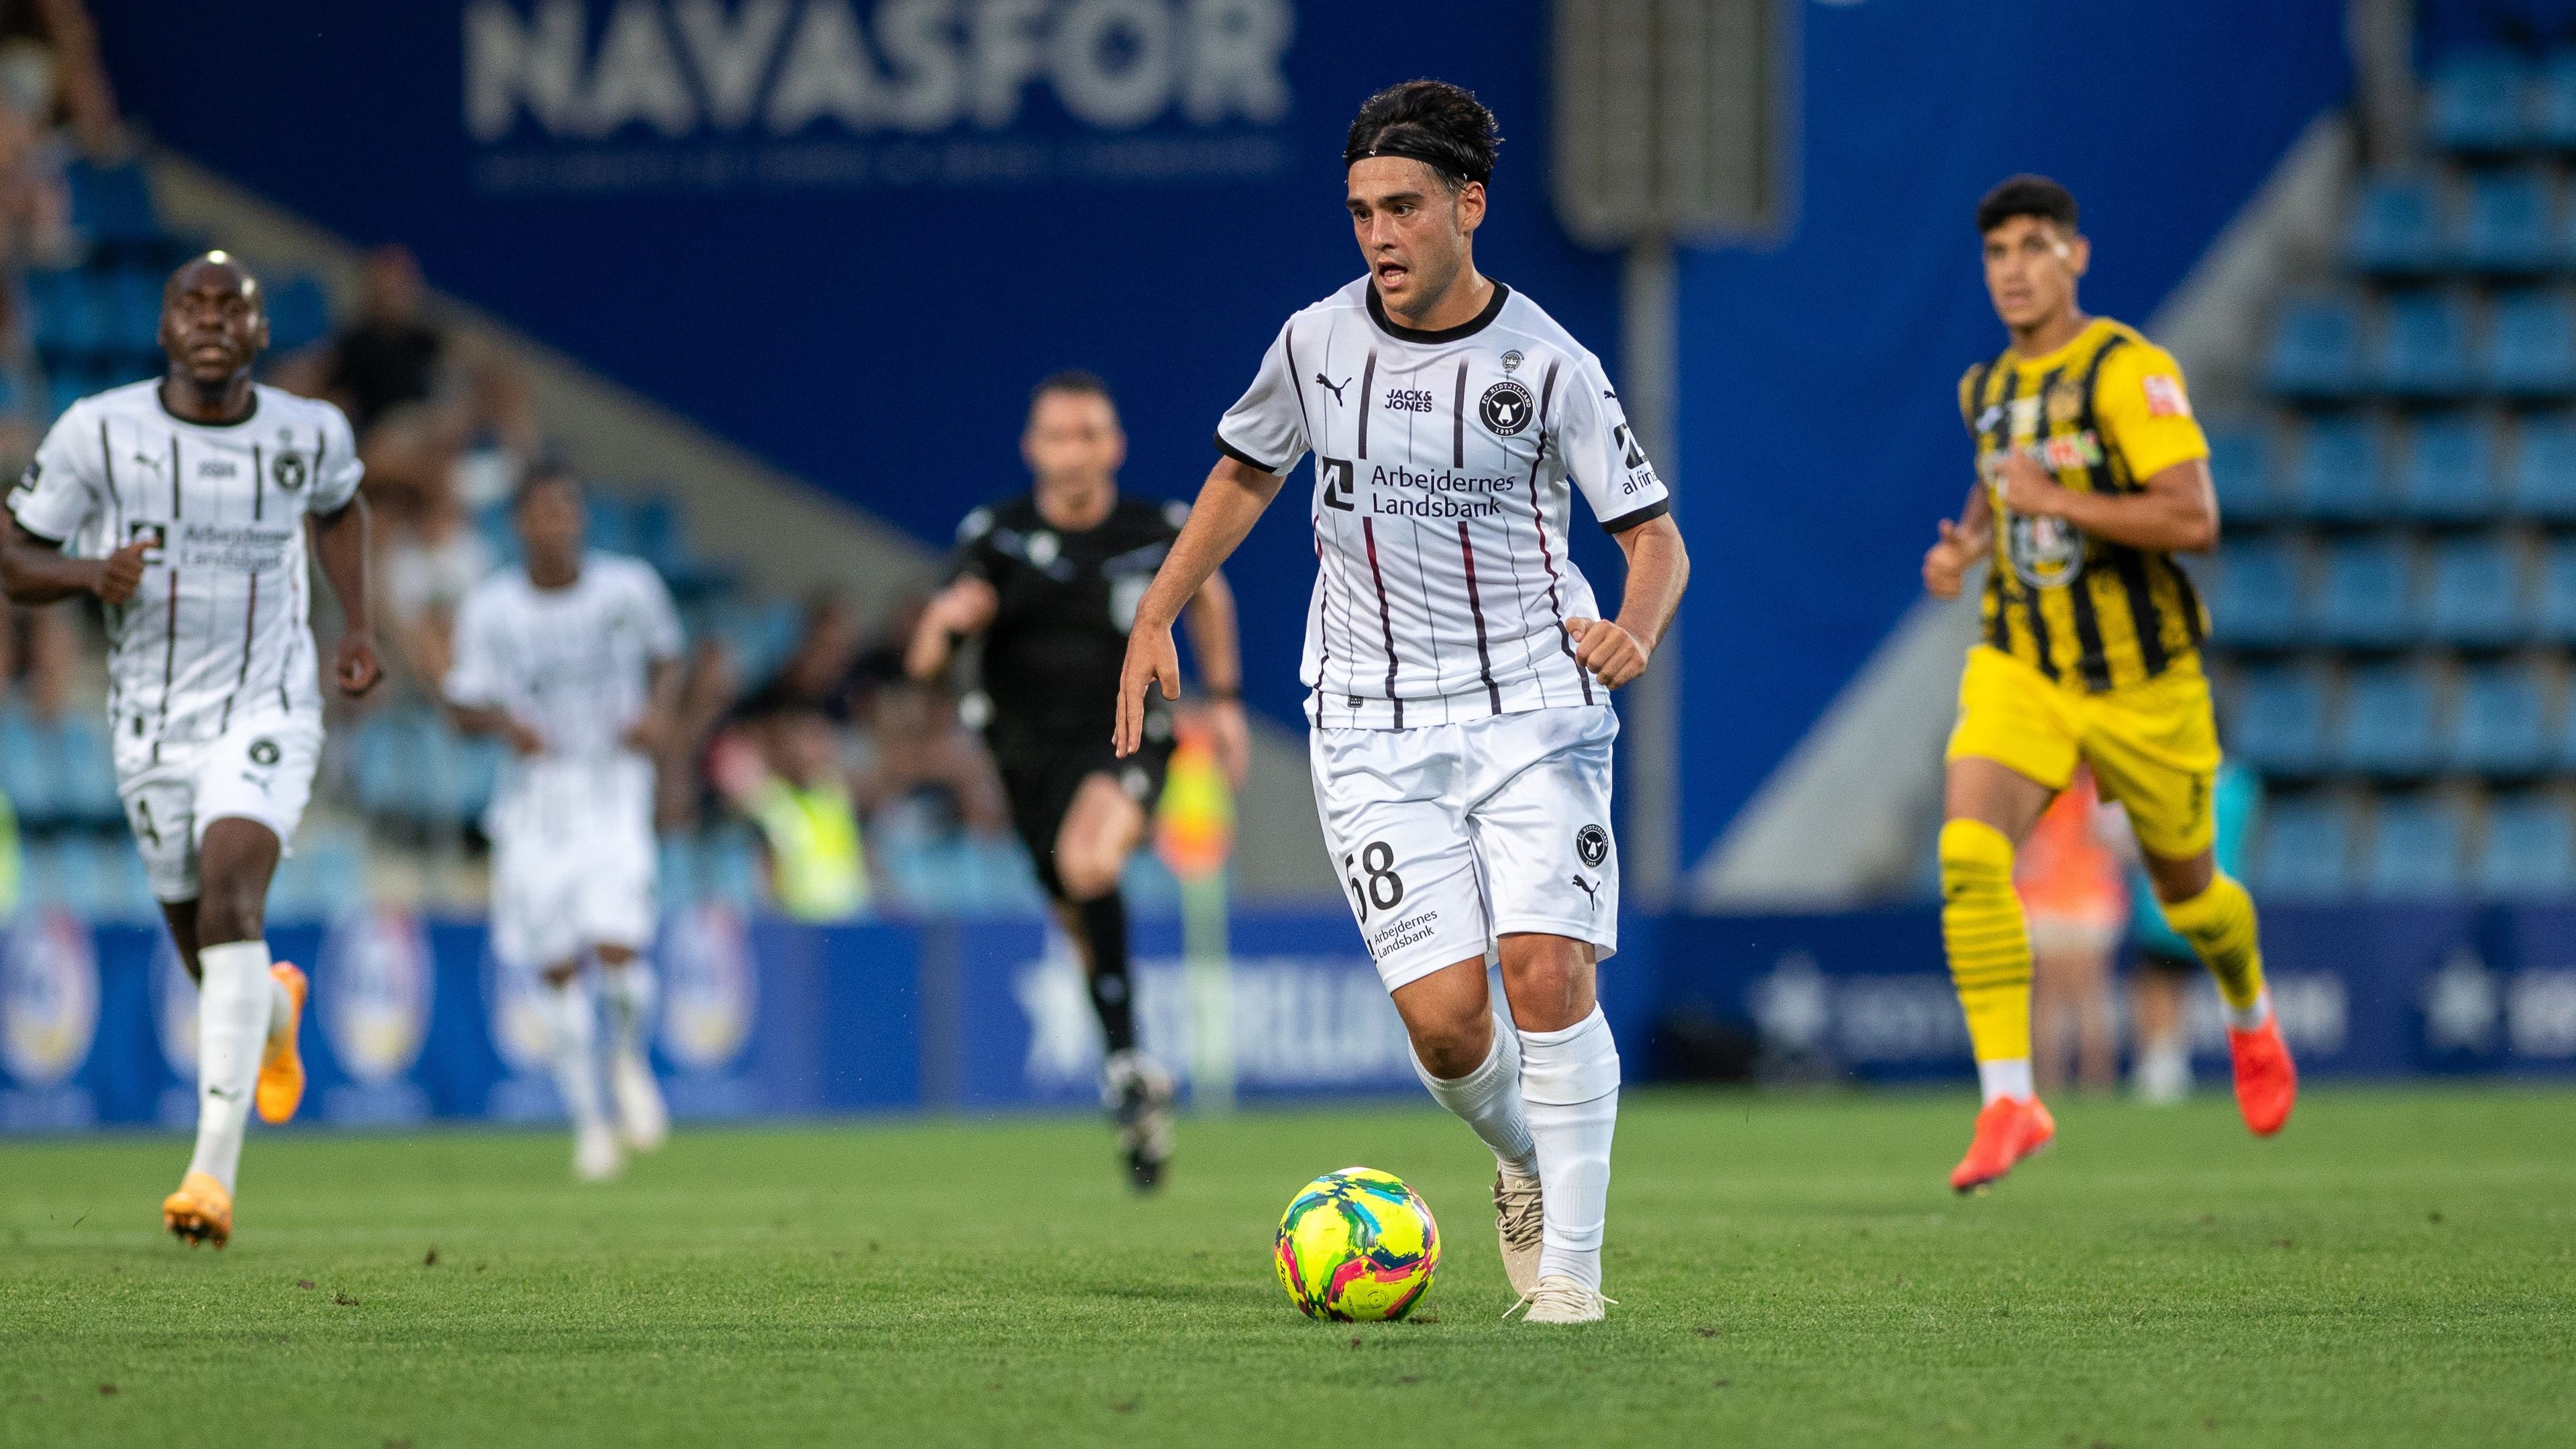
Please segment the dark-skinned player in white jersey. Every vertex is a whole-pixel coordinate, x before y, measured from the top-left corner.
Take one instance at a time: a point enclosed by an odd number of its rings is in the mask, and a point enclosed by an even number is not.
[[[307,981],[293,965],[268,959],[263,912],[271,877],[306,804],[322,741],[320,682],[307,612],[307,548],[339,599],[345,622],[330,674],[344,696],[364,695],[382,676],[367,622],[367,513],[350,425],[335,406],[254,383],[253,369],[269,338],[262,291],[248,269],[219,251],[182,265],[166,282],[159,338],[169,362],[164,376],[79,400],[54,424],[10,501],[0,553],[0,584],[13,602],[37,605],[86,594],[103,604],[111,643],[109,720],[120,796],[183,965],[198,982],[199,1130],[189,1169],[163,1204],[163,1225],[185,1242],[224,1245],[231,1236],[235,1179],[249,1111],[276,1123],[292,1117],[305,1089],[297,1038]]]
[[[1499,1236],[1507,1275],[1534,1323],[1585,1323],[1604,1316],[1600,1261],[1620,1061],[1595,997],[1596,963],[1616,949],[1617,863],[1609,819],[1613,691],[1645,670],[1679,603],[1689,566],[1664,488],[1630,433],[1598,361],[1532,302],[1478,272],[1473,252],[1499,138],[1492,115],[1460,87],[1416,80],[1371,97],[1348,132],[1346,204],[1369,275],[1291,318],[1216,435],[1221,457],[1138,612],[1119,689],[1118,748],[1141,746],[1148,689],[1179,684],[1171,626],[1185,602],[1244,539],[1303,454],[1317,455],[1310,517],[1319,563],[1305,658],[1313,777],[1327,845],[1432,1094],[1494,1151]],[[1604,618],[1563,546],[1576,490],[1627,555],[1626,594],[1615,618]],[[1488,954],[1498,957],[1510,1016],[1498,1020],[1488,998]]]
[[[1094,374],[1062,371],[1035,387],[1021,441],[1033,488],[972,511],[961,523],[948,583],[926,608],[907,651],[908,672],[927,680],[946,667],[961,640],[980,636],[984,737],[994,757],[1014,821],[1063,928],[1082,960],[1104,1040],[1102,1086],[1132,1183],[1141,1191],[1159,1186],[1172,1148],[1172,1076],[1138,1044],[1129,967],[1129,931],[1120,878],[1145,836],[1173,747],[1172,720],[1158,708],[1143,724],[1142,748],[1120,761],[1104,737],[1136,605],[1182,525],[1186,504],[1121,494],[1116,480],[1127,445],[1108,386]],[[1240,785],[1248,753],[1233,599],[1221,575],[1209,577],[1187,613],[1200,674],[1201,714],[1223,769]]]

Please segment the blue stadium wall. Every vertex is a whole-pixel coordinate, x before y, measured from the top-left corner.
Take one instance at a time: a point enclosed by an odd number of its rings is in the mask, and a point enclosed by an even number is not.
[[[173,148],[357,241],[407,241],[440,286],[926,541],[941,542],[971,500],[1022,486],[1013,440],[1028,383],[1054,367],[1091,366],[1120,388],[1133,439],[1130,487],[1186,495],[1206,470],[1209,432],[1286,313],[1348,279],[1355,261],[1338,205],[1340,133],[1370,89],[1418,73],[1468,81],[1497,109],[1510,138],[1480,256],[1617,364],[1617,260],[1575,247],[1553,223],[1546,191],[1548,5],[1380,0],[1037,0],[1041,18],[1143,17],[1092,62],[1051,59],[946,25],[978,8],[938,0],[772,0],[785,25],[769,63],[724,64],[760,7],[737,0],[505,0],[360,6],[325,0],[214,8],[171,0],[97,0],[107,56],[125,101]],[[2132,320],[2150,316],[2302,129],[2347,86],[2339,0],[2183,0],[2154,7],[1862,0],[1798,7],[1790,220],[1769,242],[1686,255],[1681,274],[1680,513],[1699,562],[1689,615],[1684,858],[1702,853],[1914,598],[1917,553],[1966,482],[1950,387],[1965,363],[2001,345],[1980,291],[1968,208],[2011,170],[2048,170],[2079,192],[2098,246],[2089,302]],[[1292,502],[1256,532],[1237,565],[1257,705],[1288,721],[1312,555]],[[846,13],[879,90],[853,123],[776,115],[792,78],[848,79]],[[1596,536],[1579,541],[1585,567],[1615,577],[1615,551]],[[1213,52],[1188,49],[1193,25],[1237,21]],[[980,98],[972,73],[1029,74]]]

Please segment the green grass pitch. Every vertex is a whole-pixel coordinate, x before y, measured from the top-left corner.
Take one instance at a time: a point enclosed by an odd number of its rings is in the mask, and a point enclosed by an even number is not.
[[[2531,1089],[2313,1090],[2280,1140],[2253,1142],[2218,1095],[2173,1112],[2068,1100],[2057,1147],[1981,1198],[1953,1199],[1943,1185],[1973,1111],[1965,1093],[1868,1097],[1636,1092],[1622,1117],[1605,1286],[1621,1302],[1605,1326],[1557,1331],[1510,1324],[1478,1150],[1463,1128],[1425,1106],[1262,1111],[1185,1126],[1173,1184],[1159,1199],[1131,1199],[1114,1177],[1106,1128],[1088,1119],[686,1131],[614,1186],[575,1188],[554,1133],[254,1137],[234,1247],[189,1253],[157,1232],[156,1203],[183,1166],[184,1143],[161,1136],[0,1146],[0,1445],[992,1444],[1525,1444],[2393,1445],[2571,1443],[2576,1428],[2576,1094]],[[1299,1318],[1276,1285],[1267,1252],[1277,1214],[1309,1175],[1358,1161],[1404,1174],[1442,1218],[1445,1262],[1416,1322],[1345,1327]]]

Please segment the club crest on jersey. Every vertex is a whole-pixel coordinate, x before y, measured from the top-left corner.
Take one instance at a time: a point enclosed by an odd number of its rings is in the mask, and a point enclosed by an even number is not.
[[[282,490],[293,491],[302,488],[308,479],[308,465],[300,454],[289,452],[281,452],[271,465],[271,480]]]
[[[2085,562],[2085,541],[2082,532],[2064,519],[2016,514],[2010,516],[2007,529],[2009,559],[2016,575],[2031,588],[2056,588],[2071,584],[2082,574]]]
[[[1575,831],[1574,840],[1578,856],[1587,867],[1599,868],[1606,859],[1610,846],[1609,837],[1604,828],[1597,824],[1587,823]]]
[[[1527,428],[1535,414],[1535,402],[1527,387],[1514,380],[1507,378],[1493,384],[1482,394],[1478,406],[1480,419],[1488,430],[1500,437],[1514,436]]]
[[[1503,353],[1500,358],[1501,365],[1507,374],[1515,372],[1525,359],[1523,353],[1516,349],[1512,349]]]
[[[248,758],[255,765],[263,767],[274,767],[281,760],[281,749],[273,739],[263,737],[252,742],[247,751]]]
[[[2045,409],[2049,423],[2053,426],[2072,422],[2082,413],[2085,401],[2083,388],[2080,383],[2069,381],[2052,386],[2045,395]]]

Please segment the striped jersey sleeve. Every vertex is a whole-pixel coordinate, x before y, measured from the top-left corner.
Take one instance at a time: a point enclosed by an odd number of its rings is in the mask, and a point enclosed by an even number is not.
[[[1311,447],[1300,377],[1297,372],[1293,318],[1281,330],[1266,353],[1251,385],[1219,422],[1215,442],[1220,451],[1242,463],[1277,476],[1286,476]]]

